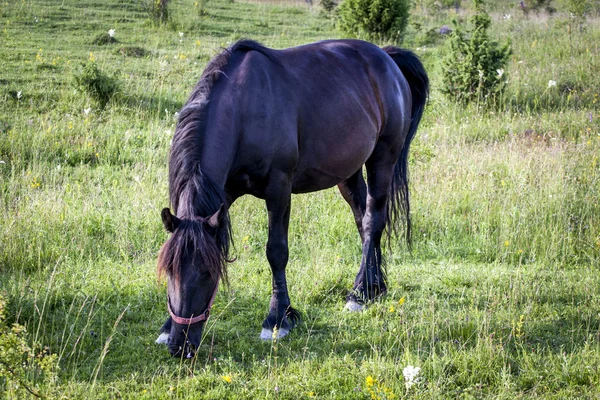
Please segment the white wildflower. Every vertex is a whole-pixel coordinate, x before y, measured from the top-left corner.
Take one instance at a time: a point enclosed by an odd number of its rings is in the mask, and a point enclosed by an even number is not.
[[[478,70],[479,76],[479,78],[483,78],[484,74],[485,73],[481,70]]]
[[[175,112],[174,115],[173,114],[175,120],[178,120],[179,118],[179,114],[180,116],[179,112]]]
[[[89,107],[83,110],[84,111],[84,115],[86,116],[91,112],[91,108]]]
[[[496,71],[498,74],[498,78],[501,78],[502,77],[504,73],[504,69],[497,69]]]
[[[22,92],[20,91],[18,91],[16,95],[19,100],[22,98]]]
[[[183,32],[179,32],[179,36],[181,39],[184,35],[184,33]]]
[[[114,37],[116,31],[114,30],[116,29],[110,29],[108,32],[108,34],[111,38]]]
[[[508,20],[511,18],[511,14],[504,14],[503,19]]]
[[[407,389],[410,389],[414,384],[418,382],[418,376],[420,372],[420,367],[416,367],[409,365],[403,369],[403,374],[405,381],[405,385]]]
[[[553,80],[549,80],[548,84],[548,88],[553,87],[555,87],[557,84],[557,82]]]

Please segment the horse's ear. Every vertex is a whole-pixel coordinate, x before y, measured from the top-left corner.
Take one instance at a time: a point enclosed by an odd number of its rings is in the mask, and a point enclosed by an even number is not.
[[[165,228],[168,232],[172,233],[176,230],[180,223],[180,221],[176,216],[172,215],[169,209],[170,208],[164,208],[161,213],[162,221]]]
[[[209,225],[211,227],[216,229],[220,227],[222,224],[223,220],[225,216],[225,206],[226,205],[222,204],[219,208],[214,214],[209,217],[205,218],[205,223]]]

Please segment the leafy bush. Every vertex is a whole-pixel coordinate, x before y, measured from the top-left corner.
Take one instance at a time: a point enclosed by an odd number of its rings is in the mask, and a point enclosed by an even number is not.
[[[105,107],[119,87],[116,79],[106,74],[99,69],[95,61],[89,61],[83,64],[82,70],[74,77],[76,86],[81,90],[87,93],[98,102],[101,107]]]
[[[39,388],[41,382],[47,384],[56,380],[57,370],[56,355],[48,355],[46,350],[41,350],[38,344],[34,343],[33,348],[29,345],[26,329],[17,323],[9,327],[5,319],[5,312],[6,302],[0,294],[0,393],[11,393],[17,398],[24,398],[30,395],[37,397],[43,397],[45,393]]]
[[[403,36],[408,22],[410,2],[409,0],[344,0],[338,8],[339,12],[339,28],[346,34],[353,37],[364,36],[371,40],[377,39],[382,40],[388,40],[392,39],[400,42]]]
[[[489,38],[488,31],[491,23],[491,19],[483,7],[483,0],[475,0],[476,14],[470,18],[471,30],[464,33],[458,23],[454,21],[455,28],[450,37],[450,51],[442,64],[443,79],[442,92],[454,100],[463,103],[468,103],[474,101],[485,101],[500,94],[505,87],[506,77],[504,70],[511,52],[510,45],[506,43],[501,45]]]

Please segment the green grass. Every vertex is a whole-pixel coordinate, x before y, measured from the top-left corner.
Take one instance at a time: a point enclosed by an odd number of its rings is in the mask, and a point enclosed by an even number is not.
[[[160,210],[167,205],[167,154],[174,127],[174,113],[180,109],[209,59],[229,43],[246,36],[278,48],[339,36],[332,24],[316,7],[211,0],[207,4],[208,15],[199,17],[193,1],[173,1],[173,21],[165,26],[152,25],[136,1],[64,1],[24,0],[0,3],[0,291],[8,302],[5,323],[26,325],[29,343],[55,353],[59,369],[56,381],[37,380],[37,389],[50,397],[85,398],[501,398],[597,398],[600,394],[600,205],[600,130],[599,117],[600,24],[591,18],[582,30],[570,29],[567,15],[524,17],[506,2],[494,5],[492,35],[512,42],[514,52],[506,73],[509,80],[503,104],[498,108],[459,107],[448,102],[438,90],[441,80],[439,62],[445,51],[444,38],[424,35],[429,29],[451,23],[453,11],[426,14],[416,11],[404,45],[421,55],[432,81],[432,96],[411,153],[411,188],[415,239],[412,254],[398,240],[387,260],[391,291],[360,315],[342,311],[360,260],[360,245],[349,208],[335,189],[293,197],[288,278],[293,305],[304,313],[302,322],[287,338],[271,344],[257,339],[270,297],[270,270],[264,254],[267,232],[265,204],[248,196],[237,201],[231,211],[237,261],[230,266],[230,286],[220,290],[197,359],[188,362],[170,358],[166,349],[153,343],[166,315],[164,282],[156,281],[156,253],[167,237],[160,220]],[[75,85],[74,76],[91,57],[106,74],[117,77],[119,89],[104,109]],[[407,390],[401,370],[408,365],[421,367],[420,383]],[[0,397],[20,398],[24,393],[0,376]],[[116,29],[114,44],[96,40],[110,29]]]

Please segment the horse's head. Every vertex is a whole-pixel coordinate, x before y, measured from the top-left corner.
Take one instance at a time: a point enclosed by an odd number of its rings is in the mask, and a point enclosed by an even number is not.
[[[221,233],[226,215],[223,205],[217,212],[206,218],[181,219],[171,214],[168,208],[162,210],[162,219],[165,229],[172,234],[160,251],[158,262],[159,275],[166,274],[168,278],[167,305],[172,321],[167,343],[171,355],[191,357],[199,345],[203,328],[217,291],[219,279],[224,278],[227,247],[223,248]]]

